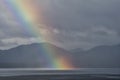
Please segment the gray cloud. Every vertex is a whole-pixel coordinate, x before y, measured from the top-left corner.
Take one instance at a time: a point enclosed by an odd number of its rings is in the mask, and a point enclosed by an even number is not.
[[[75,48],[79,47],[84,49],[89,48],[100,45],[109,45],[116,44],[120,43],[120,4],[120,0],[38,0],[41,8],[41,5],[44,9],[44,13],[43,15],[46,20],[48,23],[47,24],[52,26],[52,27],[56,29],[57,33],[58,34],[53,34],[55,35],[54,39],[55,41],[51,43],[59,44],[58,45],[63,47],[67,49]],[[12,23],[12,19],[4,16],[4,15],[0,13],[0,26],[0,39],[2,39],[6,38],[23,37],[25,38],[34,37],[24,30],[18,26],[17,25],[14,21]],[[5,13],[6,13],[3,8],[0,8],[0,12]]]
[[[120,30],[120,26],[119,28],[120,22],[119,24],[120,18],[120,9],[119,11],[120,6],[119,5],[120,1],[118,0],[80,0],[51,0],[53,1],[49,8],[50,11],[45,15],[49,20],[53,26],[58,28],[61,32],[61,34],[57,35],[57,39],[62,42],[60,43],[66,44],[65,46],[70,48],[79,47],[84,48],[88,48],[99,45],[105,45],[116,44],[120,43],[120,35],[119,37]]]

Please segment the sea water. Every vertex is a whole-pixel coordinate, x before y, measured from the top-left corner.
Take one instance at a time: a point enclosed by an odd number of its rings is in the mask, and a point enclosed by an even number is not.
[[[8,69],[0,69],[0,76],[10,76],[25,75],[55,75],[59,74],[57,75],[68,74],[108,74],[113,75],[111,74],[120,75],[120,68],[83,68],[68,70],[64,70],[50,69],[35,68],[14,68],[10,69],[6,68]]]

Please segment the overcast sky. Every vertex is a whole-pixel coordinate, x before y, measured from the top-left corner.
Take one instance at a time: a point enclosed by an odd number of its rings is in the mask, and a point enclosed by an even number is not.
[[[104,45],[108,45],[119,44],[120,42],[120,0],[33,0],[38,2],[40,8],[43,8],[43,16],[47,23],[45,24],[52,26],[52,29],[54,29],[54,42],[52,42],[64,48],[68,49],[81,48],[86,49],[91,48],[95,46]],[[19,45],[32,43],[37,42],[36,37],[32,35],[31,35],[25,30],[18,26],[13,18],[9,16],[9,12],[5,9],[2,2],[4,0],[1,0],[0,3],[0,49],[4,49]]]

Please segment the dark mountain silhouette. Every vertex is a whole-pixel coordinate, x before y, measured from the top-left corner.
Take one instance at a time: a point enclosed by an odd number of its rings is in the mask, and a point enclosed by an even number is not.
[[[120,59],[120,45],[117,45],[113,46],[101,46],[90,49],[92,50],[85,51],[81,51],[81,49],[79,50],[80,49],[75,49],[73,53],[74,63],[75,66],[76,64],[76,67],[81,67],[85,68],[83,67],[99,68],[120,68],[120,61],[119,63]]]
[[[58,57],[63,56],[70,57],[70,56],[69,52],[63,49],[51,44],[47,43],[41,43],[39,44],[23,45],[18,47],[3,51],[0,51],[0,68],[41,68],[39,67],[46,68],[50,66],[48,66],[50,63],[48,58],[50,57],[47,57],[49,52],[50,55],[53,54],[53,56],[57,58]]]
[[[76,49],[71,50],[71,53],[84,53],[86,51],[80,48],[76,48]]]
[[[53,54],[54,58],[65,57],[69,58],[75,67],[86,68],[120,68],[120,45],[112,46],[102,46],[96,47],[86,51],[79,49],[80,48],[71,51],[71,54],[70,52],[56,46],[48,43],[39,43],[41,44],[36,44],[26,45],[18,46],[18,47],[7,50],[1,50],[0,53],[0,68],[46,68],[50,67],[48,66],[50,62],[47,60],[49,60],[46,54],[50,53],[50,55]]]

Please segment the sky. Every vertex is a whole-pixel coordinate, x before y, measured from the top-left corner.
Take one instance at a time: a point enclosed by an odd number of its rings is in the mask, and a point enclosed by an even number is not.
[[[5,8],[4,4],[3,3],[4,0],[0,0],[0,49],[6,49],[18,46],[19,45],[29,44],[33,43],[44,42],[41,37],[42,34],[42,38],[44,36],[49,38],[45,41],[47,41],[54,44],[64,48],[67,49],[76,49],[74,48],[88,49],[96,46],[105,45],[111,45],[120,44],[120,4],[120,0],[21,0],[23,1],[23,5],[25,8],[24,3],[32,7],[30,7],[34,13],[35,14],[31,14],[33,18],[32,19],[35,24],[41,27],[39,27],[41,35],[40,35],[35,36],[30,33],[33,33],[29,31],[24,28],[20,25],[18,25],[19,22],[12,17],[9,10]],[[40,38],[39,40],[38,42],[38,38]]]

